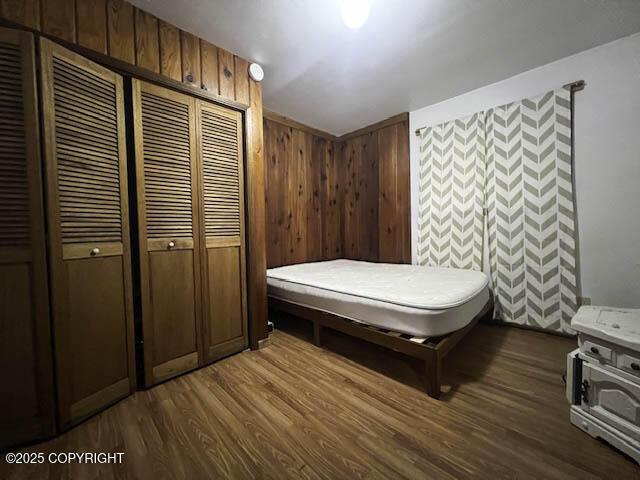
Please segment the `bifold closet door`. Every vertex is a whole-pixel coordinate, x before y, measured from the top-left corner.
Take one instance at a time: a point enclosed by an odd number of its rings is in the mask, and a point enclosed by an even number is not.
[[[126,152],[122,77],[43,38],[41,42],[42,107],[47,185],[47,212],[49,231],[50,277],[57,380],[59,420],[62,429],[75,423],[130,393],[135,387],[135,370],[130,251],[128,218]]]
[[[133,95],[140,258],[140,271],[144,349],[145,383],[150,385],[199,366],[201,359],[201,305],[199,223],[197,184],[195,116],[195,100],[189,96],[133,79]]]
[[[0,448],[53,434],[55,426],[53,397],[51,340],[50,336],[41,177],[35,68],[34,40],[30,33],[0,28],[0,369],[4,387],[0,396]]]
[[[242,114],[198,100],[197,105],[198,144],[202,199],[203,248],[203,302],[205,318],[203,336],[205,359],[211,361],[247,348],[247,318],[245,260],[242,130]]]

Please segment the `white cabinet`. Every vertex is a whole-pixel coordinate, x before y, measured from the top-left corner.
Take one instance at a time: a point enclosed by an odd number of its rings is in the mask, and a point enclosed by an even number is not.
[[[620,376],[588,362],[583,364],[583,382],[586,381],[586,394],[582,401],[582,410],[607,423],[640,443],[640,385],[626,380]]]
[[[568,355],[567,370],[567,398],[571,404],[570,417],[573,424],[594,437],[603,439],[629,455],[640,464],[640,310],[618,309],[603,307],[581,307],[572,322],[572,326],[578,333],[579,348]]]

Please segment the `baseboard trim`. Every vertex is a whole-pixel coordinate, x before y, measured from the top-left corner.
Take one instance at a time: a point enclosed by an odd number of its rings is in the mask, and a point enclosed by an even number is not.
[[[266,338],[262,339],[258,341],[258,344],[256,350],[259,350],[267,347],[271,345],[271,337],[269,336]]]
[[[512,323],[503,321],[498,319],[494,319],[489,317],[484,317],[481,321],[486,324],[502,326],[511,327],[548,334],[565,338],[576,338],[578,334],[573,334],[565,332],[559,332],[529,325]]]

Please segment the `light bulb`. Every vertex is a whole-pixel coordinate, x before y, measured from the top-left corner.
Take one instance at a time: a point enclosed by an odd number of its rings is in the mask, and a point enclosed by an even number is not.
[[[369,12],[369,0],[342,0],[341,12],[344,23],[351,29],[358,29],[365,23],[368,18]]]

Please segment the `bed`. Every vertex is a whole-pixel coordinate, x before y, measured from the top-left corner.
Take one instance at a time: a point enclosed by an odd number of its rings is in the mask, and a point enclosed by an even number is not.
[[[293,265],[269,269],[266,273],[270,308],[286,312],[313,321],[315,343],[320,346],[322,328],[331,328],[425,360],[427,393],[438,398],[440,391],[440,375],[442,358],[473,326],[484,315],[491,311],[492,302],[487,276],[481,272],[457,269],[425,267],[412,265],[375,263],[342,259]]]

